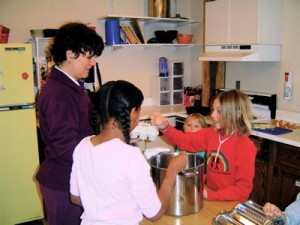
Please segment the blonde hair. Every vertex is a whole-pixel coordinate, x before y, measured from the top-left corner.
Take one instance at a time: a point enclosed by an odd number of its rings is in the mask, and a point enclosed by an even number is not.
[[[229,91],[220,93],[216,98],[220,100],[220,114],[221,132],[227,135],[233,133],[231,132],[237,131],[239,135],[250,135],[252,126],[250,121],[253,119],[252,104],[247,95],[241,91],[233,89]]]
[[[202,128],[204,128],[208,126],[204,117],[199,113],[193,113],[191,114],[185,119],[183,127],[183,130],[185,130],[187,125],[188,120],[194,118],[192,119],[196,119],[198,121]]]

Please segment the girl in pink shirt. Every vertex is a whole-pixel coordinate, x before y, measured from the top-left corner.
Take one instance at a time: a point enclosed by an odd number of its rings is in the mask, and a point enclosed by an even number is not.
[[[97,93],[95,99],[95,108],[99,118],[100,134],[87,137],[80,142],[76,148],[73,155],[73,165],[71,175],[70,185],[71,199],[73,203],[83,206],[84,211],[81,217],[82,220],[81,225],[99,225],[116,224],[125,225],[137,225],[143,219],[143,215],[152,221],[156,221],[166,212],[174,184],[177,173],[184,169],[186,164],[186,152],[172,159],[167,169],[166,176],[160,189],[157,191],[150,175],[150,167],[139,148],[130,144],[130,133],[137,125],[139,121],[143,95],[139,89],[129,82],[120,80],[107,82]]]

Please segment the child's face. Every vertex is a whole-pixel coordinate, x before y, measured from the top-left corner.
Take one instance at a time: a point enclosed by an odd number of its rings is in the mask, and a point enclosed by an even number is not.
[[[198,120],[194,118],[190,118],[188,119],[187,119],[184,130],[184,132],[196,132],[202,129],[202,127]]]
[[[216,128],[219,129],[221,128],[220,121],[220,117],[221,105],[219,99],[215,99],[213,103],[212,111],[211,116],[215,125]]]

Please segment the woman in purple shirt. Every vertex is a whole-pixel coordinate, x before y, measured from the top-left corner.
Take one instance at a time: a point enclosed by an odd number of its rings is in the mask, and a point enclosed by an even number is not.
[[[89,97],[85,91],[81,80],[87,78],[89,71],[96,63],[95,59],[103,53],[104,45],[102,38],[95,31],[80,23],[67,23],[60,28],[54,39],[54,42],[50,50],[55,63],[39,97],[38,108],[41,137],[46,145],[45,150],[45,158],[38,171],[36,177],[39,183],[49,225],[76,225],[80,224],[80,216],[82,212],[81,208],[71,203],[69,195],[69,184],[73,152],[77,144],[86,136],[93,134],[93,129],[89,123],[90,107],[90,101]]]

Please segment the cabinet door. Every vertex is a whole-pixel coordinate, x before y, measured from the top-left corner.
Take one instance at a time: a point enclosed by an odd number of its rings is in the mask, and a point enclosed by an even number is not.
[[[295,201],[297,194],[300,193],[300,176],[296,174],[294,174],[289,171],[285,170],[285,168],[283,167],[279,167],[278,170],[278,178],[276,187],[274,187],[276,191],[272,199],[274,199],[274,204],[275,204],[282,210],[284,210],[288,205],[294,201]],[[277,169],[275,166],[275,170]]]
[[[260,0],[231,0],[230,3],[230,33],[229,42],[232,44],[255,44],[259,42],[259,10]]]
[[[256,159],[255,166],[255,176],[253,182],[253,190],[251,194],[250,199],[257,203],[257,204],[262,205],[266,203],[267,189],[267,179],[268,165],[268,161],[267,161],[264,159],[259,157]]]
[[[300,148],[298,147],[280,143],[277,143],[277,147],[275,157],[275,164],[273,170],[272,186],[270,190],[271,196],[271,201],[278,205],[280,209],[284,210],[290,203],[294,201],[297,195],[300,191],[300,167],[299,163],[300,157]]]
[[[265,204],[267,197],[267,193],[268,183],[267,179],[268,175],[269,155],[269,141],[259,138],[252,136],[250,138],[253,142],[257,149],[257,157],[255,163],[255,174],[253,182],[253,189],[251,194],[250,199],[257,203],[261,205]]]
[[[206,7],[205,12],[205,45],[230,44],[253,44],[258,43],[259,27],[259,10],[260,0],[215,0],[217,1],[207,2],[205,6]]]
[[[229,1],[231,0],[218,0],[216,1],[206,2],[205,7],[205,44],[208,45],[212,45],[228,43],[229,39]]]

